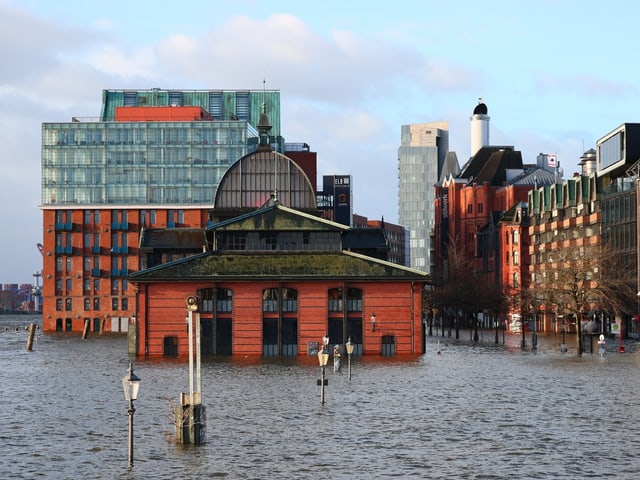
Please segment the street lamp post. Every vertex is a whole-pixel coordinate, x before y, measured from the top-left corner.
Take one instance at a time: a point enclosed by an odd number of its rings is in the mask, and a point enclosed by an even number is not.
[[[122,382],[125,398],[129,403],[128,413],[129,419],[128,448],[128,457],[129,467],[133,467],[133,416],[135,411],[133,402],[137,399],[140,382],[140,378],[133,373],[132,363],[130,361],[128,372],[122,379]]]
[[[321,389],[321,404],[325,404],[324,390],[324,386],[329,383],[325,377],[325,368],[328,362],[329,356],[328,350],[324,342],[325,338],[328,344],[328,338],[323,336],[323,347],[318,353],[318,358],[321,369],[321,378],[319,382]]]
[[[351,338],[349,337],[347,342],[345,346],[346,346],[346,350],[348,355],[348,377],[350,381],[351,379],[351,359],[354,348],[354,344],[351,342]]]

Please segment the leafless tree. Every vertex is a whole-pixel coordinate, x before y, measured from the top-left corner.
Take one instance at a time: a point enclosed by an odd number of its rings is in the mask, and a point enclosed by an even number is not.
[[[473,318],[474,341],[478,341],[479,313],[487,311],[498,315],[506,312],[508,304],[508,298],[504,290],[498,282],[488,274],[478,271],[475,266],[473,259],[469,258],[456,240],[452,239],[449,244],[447,270],[442,283],[442,287],[437,289],[434,294],[437,302],[444,307],[448,307],[456,312],[460,311]],[[456,338],[459,338],[459,323],[456,321]]]
[[[554,252],[549,267],[531,285],[532,293],[538,301],[554,308],[561,314],[570,314],[576,317],[576,345],[578,357],[583,353],[582,334],[582,314],[595,308],[611,311],[616,315],[632,313],[635,303],[635,278],[632,273],[633,267],[628,255],[623,255],[598,244],[561,248]]]

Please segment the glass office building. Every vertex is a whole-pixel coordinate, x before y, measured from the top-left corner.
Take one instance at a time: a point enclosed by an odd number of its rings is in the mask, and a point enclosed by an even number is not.
[[[229,165],[256,148],[258,134],[256,129],[263,103],[271,120],[273,144],[277,151],[281,150],[279,91],[164,91],[155,89],[147,91],[105,91],[100,119],[74,118],[72,122],[42,124],[42,205],[74,204],[83,205],[211,205],[218,184]],[[161,107],[199,107],[204,115],[192,116],[191,120],[173,118],[172,110]],[[133,107],[122,120],[118,120],[118,109]]]
[[[429,274],[431,265],[430,233],[434,226],[435,215],[433,206],[435,201],[435,185],[440,179],[448,150],[448,122],[434,122],[421,124],[403,125],[401,129],[401,144],[398,150],[398,203],[399,223],[410,229],[409,253],[410,257],[410,267]]]

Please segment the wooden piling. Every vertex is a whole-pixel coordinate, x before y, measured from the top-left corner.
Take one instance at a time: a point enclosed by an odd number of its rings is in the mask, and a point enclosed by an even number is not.
[[[33,323],[31,323],[28,328],[28,330],[27,351],[32,351],[34,337],[35,335],[36,325]]]
[[[87,338],[90,326],[90,319],[88,318],[86,318],[84,322],[84,326],[83,330],[82,339],[86,339]]]

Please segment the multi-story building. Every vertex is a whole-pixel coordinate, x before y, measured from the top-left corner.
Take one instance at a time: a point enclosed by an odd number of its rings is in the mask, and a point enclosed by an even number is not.
[[[141,231],[146,227],[201,227],[206,225],[218,183],[231,164],[255,149],[258,143],[257,127],[262,113],[266,112],[271,120],[269,141],[277,151],[284,146],[280,130],[280,91],[250,90],[104,90],[100,118],[73,118],[71,122],[42,124],[42,182],[43,246],[42,295],[43,327],[45,331],[81,331],[88,322],[94,330],[125,331],[132,315],[134,292],[127,279],[129,274],[140,269],[138,245]]]
[[[398,202],[399,224],[409,228],[409,255],[411,267],[427,273],[431,271],[432,251],[430,244],[431,233],[434,226],[434,208],[435,192],[434,187],[444,176],[457,173],[459,168],[455,153],[449,151],[448,122],[429,123],[405,125],[401,126],[401,143],[398,149]]]
[[[165,229],[166,239],[161,250],[197,247],[199,241],[203,246],[202,253],[168,263],[162,262],[128,276],[136,286],[136,319],[128,333],[130,352],[148,356],[182,356],[191,351],[190,338],[184,326],[186,299],[193,298],[192,307],[197,308],[196,329],[200,336],[196,343],[205,355],[276,356],[315,355],[324,340],[332,345],[340,345],[351,341],[356,355],[377,354],[387,355],[424,353],[424,331],[422,320],[422,293],[430,278],[425,273],[388,262],[377,254],[386,254],[387,247],[382,228],[373,229],[379,234],[322,218],[311,181],[299,165],[261,142],[257,150],[232,165],[221,181],[210,214],[211,223],[194,236],[195,229],[186,230],[190,245],[172,229]],[[160,254],[158,241],[148,244],[148,255]]]
[[[510,297],[509,312],[520,312],[522,293],[528,283],[529,242],[528,229],[528,193],[539,185],[553,185],[557,179],[557,170],[523,163],[521,152],[517,151],[511,146],[491,146],[486,144],[489,137],[487,107],[480,102],[474,110],[471,120],[471,142],[473,155],[457,175],[450,175],[438,184],[435,189],[434,263],[433,276],[437,283],[447,283],[449,248],[455,248],[472,263],[474,272],[491,284],[499,285]]]
[[[587,150],[581,158],[582,174],[577,174],[559,184],[542,187],[530,192],[528,201],[531,220],[529,231],[531,239],[530,253],[531,259],[530,272],[532,289],[540,284],[557,269],[559,252],[571,250],[584,251],[588,248],[601,245],[607,249],[607,255],[617,255],[628,262],[617,274],[630,276],[626,280],[638,288],[637,246],[638,218],[638,179],[640,151],[640,124],[623,124],[598,140],[595,149]],[[538,322],[542,330],[557,332],[562,330],[573,331],[577,328],[577,318],[558,320],[565,311],[548,308],[542,304],[536,314]],[[638,308],[631,299],[632,305],[623,312],[618,312],[622,335],[637,336],[640,332],[640,317],[629,314]],[[598,332],[608,332],[615,319],[611,317],[612,313],[601,310],[597,316]],[[583,305],[581,322],[591,319],[601,305]]]

